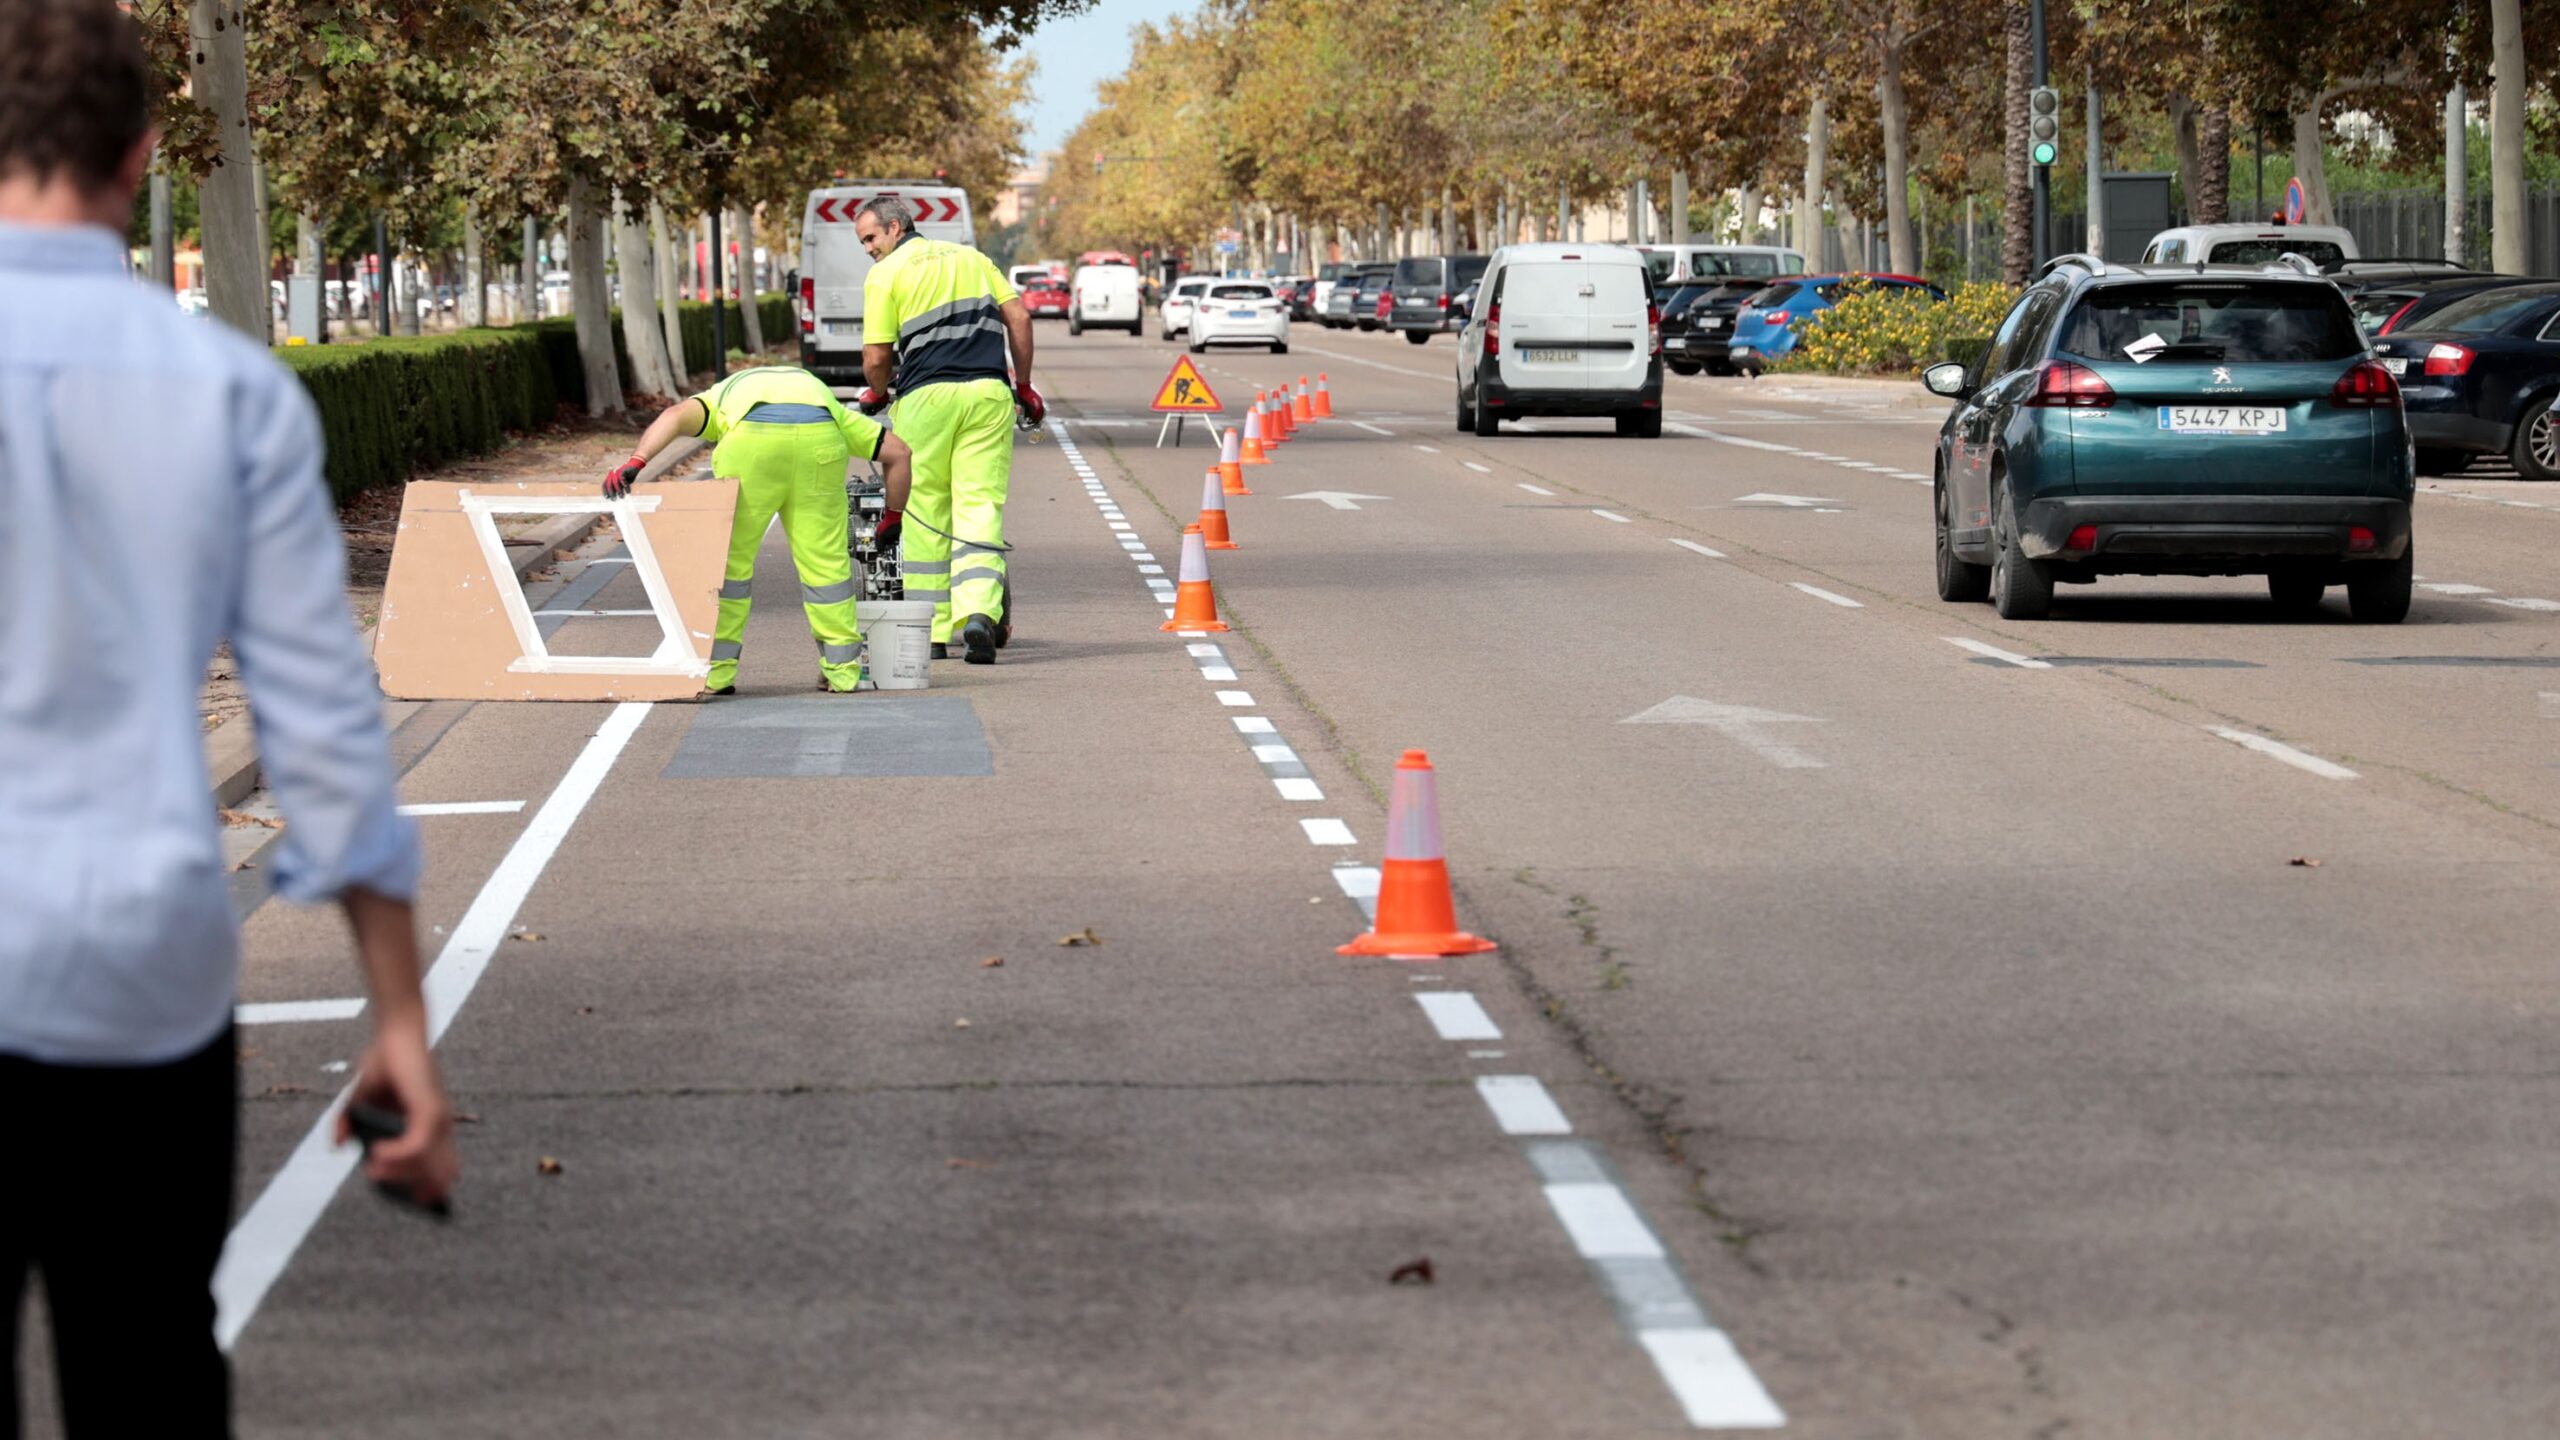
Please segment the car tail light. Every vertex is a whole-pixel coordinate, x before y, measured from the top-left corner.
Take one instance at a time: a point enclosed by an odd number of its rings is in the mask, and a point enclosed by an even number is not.
[[[1441,294],[1437,300],[1439,310],[1445,311],[1449,308],[1450,298],[1447,294]]]
[[[1659,358],[1662,353],[1662,307],[1647,300],[1644,309],[1644,346],[1646,354]]]
[[[2063,547],[2066,551],[2080,553],[2094,552],[2098,530],[2094,524],[2084,524],[2074,528],[2068,536]]]
[[[2032,407],[2059,408],[2109,408],[2115,403],[2115,394],[2103,377],[2090,368],[2068,361],[2048,361],[2039,372],[2035,390],[2024,403]]]
[[[1489,358],[1498,358],[1500,351],[1500,310],[1498,301],[1488,307],[1485,317],[1483,354]]]
[[[800,283],[801,313],[801,334],[814,335],[816,330],[814,277],[803,276]]]
[[[2347,549],[2352,553],[2371,552],[2377,548],[2377,537],[2369,527],[2358,525],[2350,527]]]
[[[2423,372],[2426,376],[2462,376],[2467,374],[2476,353],[2467,346],[2447,343],[2436,343],[2431,346],[2425,357]]]
[[[2398,384],[2385,368],[2376,362],[2368,360],[2352,366],[2336,382],[2331,395],[2332,404],[2350,408],[2374,408],[2394,406],[2401,400]]]
[[[2419,297],[2413,297],[2393,312],[2375,332],[2377,336],[2390,334],[2399,322],[2418,302]]]

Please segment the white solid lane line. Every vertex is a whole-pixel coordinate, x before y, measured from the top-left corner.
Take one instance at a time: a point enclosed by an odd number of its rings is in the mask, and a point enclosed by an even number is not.
[[[1789,582],[1792,588],[1831,604],[1845,608],[1864,608],[1862,602],[1801,582]]]
[[[1470,992],[1456,991],[1414,996],[1440,1037],[1446,1041],[1473,1041],[1502,1039],[1502,1033]]]
[[[1725,434],[1698,426],[1666,422],[1663,428],[1682,434],[1711,440],[1738,447],[1778,453],[1799,453],[1791,446]]]
[[[367,1002],[360,998],[302,1001],[242,1003],[235,1006],[235,1024],[246,1025],[343,1020],[353,1018],[362,1012]]]
[[[2493,593],[2489,588],[2471,584],[2455,583],[2426,583],[2417,587],[2436,593],[2452,596],[2470,596],[2485,595]]]
[[[1395,433],[1391,430],[1365,422],[1354,421],[1350,423],[1360,428],[1382,436],[1392,438]]]
[[[1626,524],[1633,523],[1628,517],[1606,509],[1594,509],[1591,513],[1600,518],[1617,523]]]
[[[1518,488],[1533,494],[1552,497],[1556,492],[1536,485],[1524,482],[1516,482]]]
[[[1537,1077],[1522,1075],[1479,1076],[1475,1086],[1505,1134],[1514,1135],[1563,1135],[1573,1133],[1569,1122]]]
[[[1671,1389],[1692,1426],[1702,1429],[1783,1429],[1787,1419],[1721,1329],[1684,1327],[1640,1330],[1636,1336]]]
[[[444,802],[400,805],[397,810],[400,815],[414,817],[518,813],[524,808],[525,802],[521,800],[508,801]]]
[[[1719,559],[1729,558],[1723,553],[1697,542],[1675,537],[1670,539],[1670,543],[1708,558]]]
[[[2228,727],[2206,726],[2208,732],[2252,750],[2321,777],[2338,780],[2352,780],[2360,777],[2357,772],[2265,736]]]
[[[439,1040],[481,978],[519,910],[568,833],[652,707],[649,702],[622,702],[614,707],[482,887],[424,979],[429,1042]],[[214,1277],[217,1343],[228,1352],[358,1161],[357,1146],[338,1147],[332,1133],[345,1091],[315,1121],[282,1167],[231,1230]]]
[[[2010,652],[1973,639],[1961,637],[1941,637],[1951,644],[1978,655],[2021,668],[2036,669],[2054,669],[2051,663]]]
[[[1299,823],[1311,844],[1322,846],[1352,846],[1358,843],[1346,823],[1337,818],[1301,819]]]
[[[1615,1185],[1602,1182],[1574,1181],[1546,1184],[1543,1191],[1579,1253],[1589,1260],[1665,1258],[1663,1247],[1623,1192]]]

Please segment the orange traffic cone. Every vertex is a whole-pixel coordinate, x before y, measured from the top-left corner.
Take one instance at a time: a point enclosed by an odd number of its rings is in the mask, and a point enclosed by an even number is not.
[[[1266,465],[1271,463],[1264,446],[1260,410],[1257,406],[1247,409],[1239,459],[1240,466]]]
[[[1300,375],[1297,388],[1291,402],[1291,419],[1293,424],[1305,423],[1313,419],[1308,383],[1305,375]]]
[[[1185,630],[1223,632],[1229,629],[1218,617],[1209,569],[1205,540],[1200,525],[1185,527],[1175,615],[1159,628],[1166,632]],[[1443,882],[1445,893],[1445,866]]]
[[[1383,870],[1373,928],[1336,952],[1343,955],[1427,958],[1477,953],[1497,948],[1494,942],[1458,930],[1436,805],[1434,771],[1424,750],[1406,750],[1394,770]]]
[[[1272,392],[1271,401],[1275,417],[1279,423],[1281,433],[1284,439],[1294,439],[1296,426],[1292,413],[1286,383],[1281,388]]]
[[[1223,497],[1220,473],[1214,466],[1206,473],[1201,509],[1198,524],[1208,549],[1230,550],[1240,548],[1231,538]]]
[[[1333,417],[1333,409],[1329,392],[1328,379],[1325,373],[1319,372],[1312,401],[1312,416],[1318,419],[1328,419]]]
[[[1234,427],[1228,427],[1224,433],[1221,444],[1221,456],[1218,467],[1224,493],[1230,495],[1250,495],[1255,493],[1245,486],[1241,473],[1242,460],[1238,434]]]
[[[1271,404],[1268,392],[1258,392],[1255,404],[1262,416],[1262,428],[1266,451],[1283,443],[1289,438]]]

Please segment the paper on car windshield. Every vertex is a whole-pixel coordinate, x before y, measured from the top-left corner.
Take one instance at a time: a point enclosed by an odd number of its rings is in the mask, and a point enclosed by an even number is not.
[[[2167,342],[2158,334],[2146,332],[2124,346],[2124,353],[2138,364],[2146,363],[2167,346]]]

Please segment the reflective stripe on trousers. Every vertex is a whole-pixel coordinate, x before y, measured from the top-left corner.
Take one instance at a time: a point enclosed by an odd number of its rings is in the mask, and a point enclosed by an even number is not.
[[[734,428],[715,451],[715,473],[738,478],[739,490],[715,630],[708,689],[734,684],[750,607],[755,562],[768,525],[778,514],[798,573],[807,623],[819,647],[820,668],[830,688],[849,691],[861,683],[863,642],[855,609],[858,588],[851,569],[843,473],[850,456],[840,431],[829,425],[760,425],[751,421]]]
[[[945,588],[907,584],[905,598],[936,602],[933,639],[948,643],[959,619],[978,613],[1000,622],[1004,619],[1002,591],[1005,574],[1003,511],[1009,488],[1015,404],[1009,387],[997,379],[927,385],[898,400],[894,428],[913,453],[914,480],[906,513],[914,521],[902,530],[901,569],[905,577],[950,577]]]

